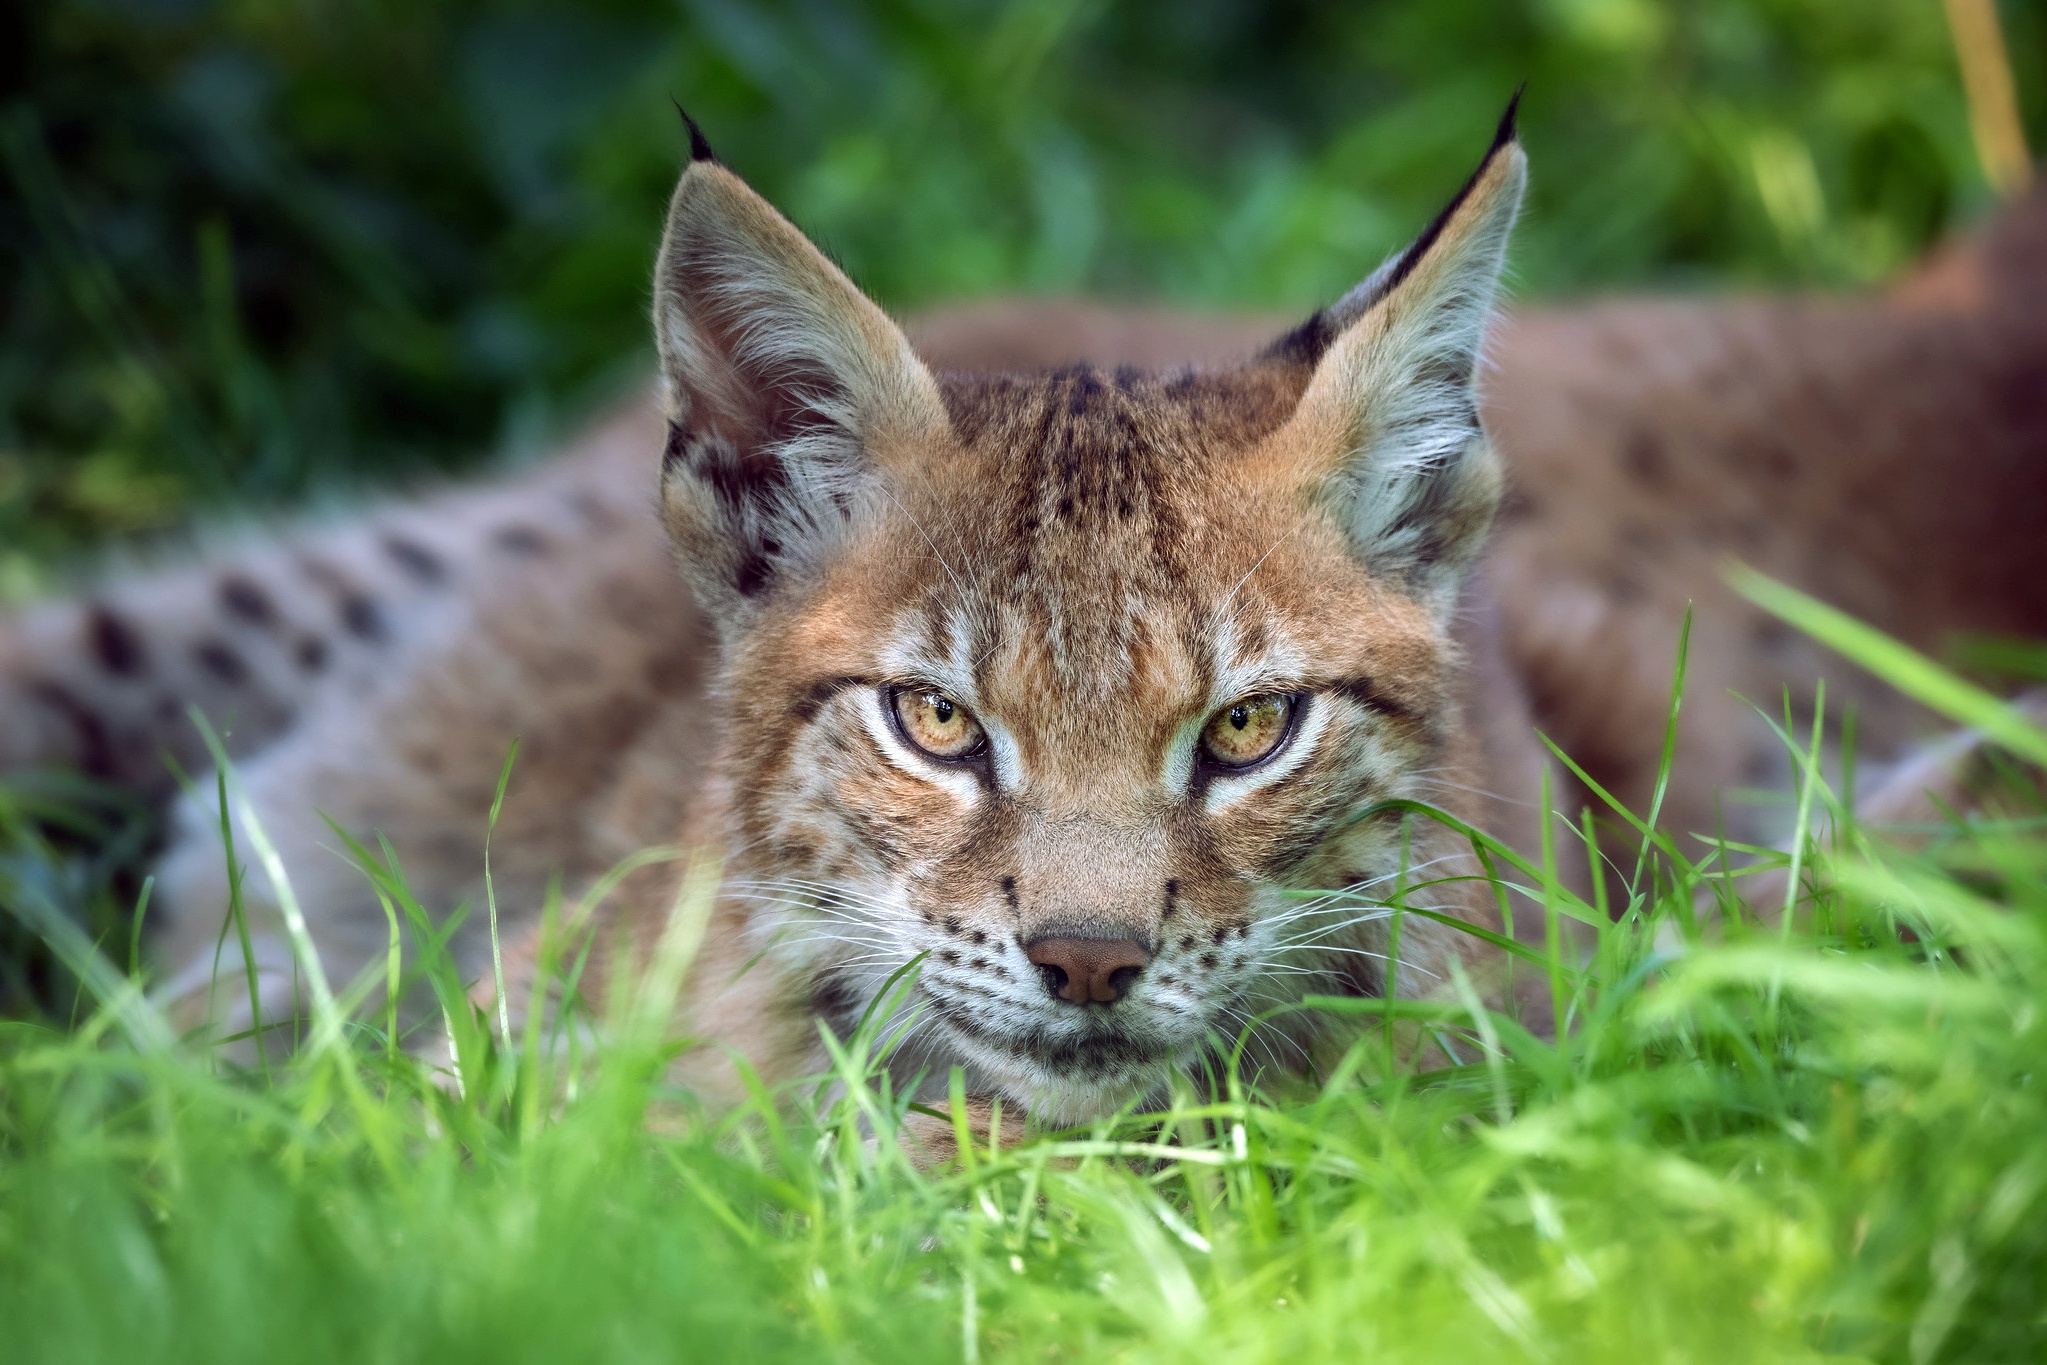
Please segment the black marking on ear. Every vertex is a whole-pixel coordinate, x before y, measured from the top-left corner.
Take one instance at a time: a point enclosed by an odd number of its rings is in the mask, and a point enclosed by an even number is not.
[[[1467,524],[1446,505],[1437,488],[1432,487],[1392,524],[1394,534],[1412,533],[1417,537],[1411,555],[1413,564],[1419,568],[1441,563],[1450,556],[1457,541],[1468,534]],[[1464,385],[1469,379],[1469,367],[1443,367],[1444,382]],[[1467,404],[1466,424],[1474,437],[1480,429],[1475,406]]]
[[[240,574],[228,574],[219,581],[217,595],[224,610],[230,615],[248,624],[260,627],[270,627],[277,620],[277,610],[270,596],[254,581]]]
[[[728,517],[737,519],[749,509],[768,519],[791,494],[788,472],[780,460],[770,456],[748,456],[720,439],[705,439],[671,422],[663,458],[663,478],[686,473],[708,487]],[[763,547],[766,554],[777,554],[779,547],[770,544]]]
[[[147,648],[142,637],[126,619],[102,604],[93,604],[87,616],[87,633],[94,656],[105,671],[118,677],[132,678],[145,671],[148,664]]]
[[[734,570],[734,586],[741,595],[749,598],[758,596],[766,590],[772,579],[772,565],[765,555],[756,551],[745,555]]]
[[[1496,128],[1493,139],[1481,161],[1458,192],[1373,284],[1371,294],[1358,306],[1361,313],[1391,294],[1426,256],[1456,212],[1469,197],[1499,152],[1517,140],[1518,107],[1526,84],[1525,80],[1514,92]],[[1315,365],[1338,334],[1326,309],[1317,312],[1292,331],[1281,337],[1261,354],[1261,359]]]
[[[437,584],[446,578],[446,567],[442,560],[428,548],[409,538],[395,533],[387,533],[380,542],[385,554],[413,579],[424,585]]]
[[[1511,142],[1518,140],[1518,107],[1529,83],[1525,77],[1513,92],[1497,126],[1494,140],[1488,155]]]
[[[1335,330],[1325,310],[1317,310],[1309,318],[1271,344],[1263,354],[1267,359],[1311,365],[1318,362],[1335,336]]]
[[[691,161],[719,164],[719,160],[699,126],[680,104],[670,98],[689,135]]]
[[[749,507],[764,514],[770,513],[790,493],[788,473],[780,461],[772,458],[745,459],[736,455],[725,459],[714,453],[696,462],[692,471],[708,484],[729,513],[736,515]]]
[[[662,465],[663,476],[688,460],[691,442],[691,433],[678,423],[671,421],[667,423]]]

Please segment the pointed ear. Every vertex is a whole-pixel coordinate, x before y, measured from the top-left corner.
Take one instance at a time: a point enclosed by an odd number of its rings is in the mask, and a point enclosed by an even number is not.
[[[936,383],[895,324],[801,233],[716,159],[692,125],[692,158],[672,197],[656,272],[654,318],[669,424],[661,493],[663,518],[689,579],[706,609],[727,626],[750,615],[780,581],[815,571],[880,494],[875,472],[947,433],[950,425]]]
[[[1283,338],[1268,353],[1268,362],[1311,366],[1302,398],[1271,446],[1291,479],[1334,513],[1366,566],[1403,584],[1442,614],[1452,606],[1460,577],[1481,548],[1500,495],[1502,474],[1478,421],[1474,382],[1509,235],[1525,185],[1525,158],[1515,137],[1515,105],[1510,103],[1491,148],[1466,185],[1423,234],[1335,304]]]

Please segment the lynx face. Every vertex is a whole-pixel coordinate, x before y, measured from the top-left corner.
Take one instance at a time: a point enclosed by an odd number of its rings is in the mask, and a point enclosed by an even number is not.
[[[1078,1120],[1141,1098],[1258,1012],[1308,994],[1425,990],[1446,948],[1414,933],[1392,966],[1380,897],[1402,870],[1397,822],[1359,816],[1387,798],[1420,794],[1455,726],[1446,622],[1497,498],[1498,475],[1471,402],[1476,353],[1524,172],[1509,120],[1477,174],[1428,234],[1341,301],[1239,371],[1159,376],[1078,368],[1032,377],[934,377],[883,314],[703,148],[677,188],[657,281],[656,322],[671,398],[663,512],[689,579],[722,627],[724,767],[732,794],[725,893],[746,903],[761,945],[793,964],[815,1008],[841,1026],[857,1017],[892,971],[924,954],[917,988],[929,1012],[911,1052],[941,1075],[952,1062],[1054,1121]],[[1277,1062],[1303,1040],[1283,1033],[1267,1043]],[[1303,886],[1355,893],[1308,901]]]

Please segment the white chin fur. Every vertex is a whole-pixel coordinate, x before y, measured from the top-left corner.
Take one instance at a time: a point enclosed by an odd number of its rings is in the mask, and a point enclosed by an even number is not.
[[[1062,1075],[1031,1058],[999,1053],[964,1038],[956,1040],[961,1052],[972,1060],[973,1067],[1011,1102],[1019,1105],[1040,1127],[1056,1129],[1080,1125],[1128,1110],[1141,1110],[1162,1099],[1177,1065],[1173,1058],[1132,1065],[1099,1077]]]
[[[1173,1068],[1168,1063],[1160,1063],[1106,1085],[1064,1083],[1054,1088],[1035,1090],[1020,1100],[1044,1128],[1072,1127],[1104,1118],[1127,1109],[1140,1111],[1151,1107],[1165,1092]]]

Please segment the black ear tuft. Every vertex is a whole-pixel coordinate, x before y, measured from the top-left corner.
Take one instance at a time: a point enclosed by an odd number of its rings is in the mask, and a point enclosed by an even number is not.
[[[1488,151],[1488,158],[1494,152],[1518,139],[1518,108],[1527,87],[1525,78],[1513,93],[1497,127],[1494,139]]]
[[[671,98],[672,103],[686,128],[690,139],[690,153],[692,162],[711,162],[715,163],[719,160],[699,126],[680,104]]]
[[[1526,87],[1525,79],[1511,96],[1491,142],[1479,164],[1455,196],[1407,247],[1387,260],[1372,275],[1330,307],[1320,311],[1267,347],[1259,359],[1289,363],[1317,363],[1337,335],[1402,283],[1434,245],[1449,222],[1474,191],[1498,155],[1518,140],[1518,108]]]
[[[1526,81],[1513,94],[1496,130],[1495,136],[1479,164],[1456,195],[1427,226],[1391,267],[1377,276],[1379,297],[1389,293],[1402,282],[1434,245],[1443,230],[1481,182],[1497,156],[1516,141],[1518,108]]]
[[[1478,553],[1500,496],[1503,472],[1480,427],[1473,383],[1511,230],[1526,183],[1526,158],[1513,136],[1517,103],[1512,101],[1478,170],[1415,241],[1323,313],[1324,325],[1309,324],[1281,342],[1281,354],[1323,349],[1289,423],[1298,432],[1297,450],[1318,452],[1292,468],[1309,470],[1302,492],[1331,511],[1365,569],[1399,585],[1443,621],[1455,609],[1458,584]]]

